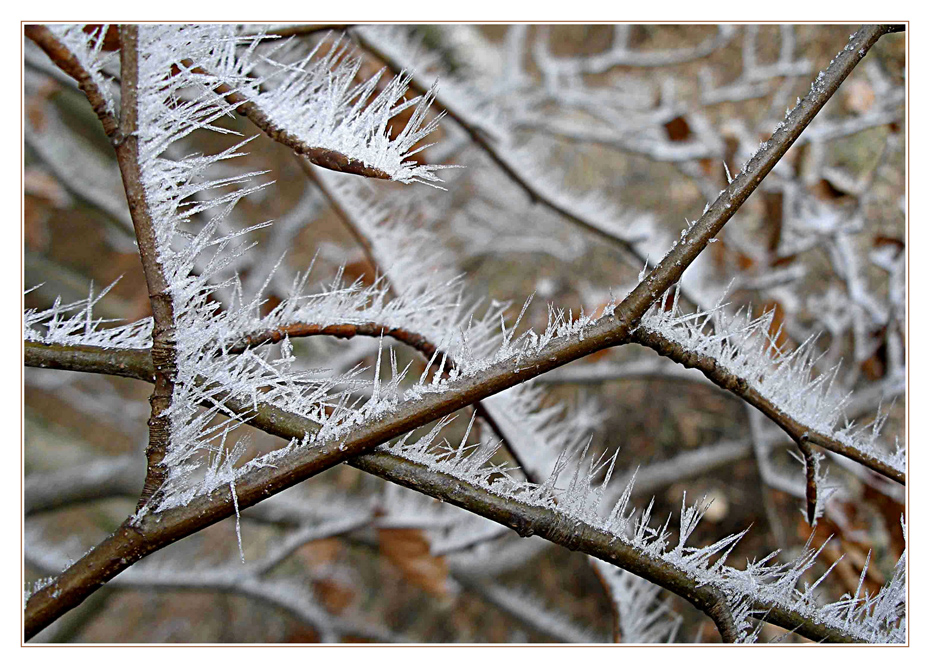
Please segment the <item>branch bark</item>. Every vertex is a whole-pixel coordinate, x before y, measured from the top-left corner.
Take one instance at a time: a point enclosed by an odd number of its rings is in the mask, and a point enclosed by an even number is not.
[[[137,120],[138,116],[138,27],[133,24],[120,27],[121,49],[121,97],[120,140],[116,147],[117,158],[133,223],[150,298],[154,322],[151,356],[155,374],[155,388],[150,399],[152,411],[149,422],[150,436],[146,454],[148,462],[146,477],[137,507],[142,508],[161,486],[166,478],[167,472],[162,464],[170,438],[168,411],[171,405],[176,371],[176,335],[173,298],[158,255],[155,227],[147,202],[141,174]]]
[[[119,123],[116,117],[108,110],[104,96],[91,76],[65,45],[61,43],[47,27],[40,25],[25,25],[24,34],[40,47],[59,68],[74,79],[87,98],[102,124],[106,135],[116,140]]]
[[[884,462],[825,434],[816,431],[785,414],[767,398],[749,385],[746,379],[738,377],[717,364],[715,359],[686,350],[679,344],[657,333],[640,328],[632,334],[631,341],[650,348],[659,354],[673,360],[686,367],[700,370],[711,382],[741,398],[767,416],[797,443],[802,452],[811,445],[816,445],[857,462],[882,475],[901,484],[906,484],[906,475]],[[811,501],[811,488],[809,483],[807,500]],[[810,484],[812,473],[807,477]]]

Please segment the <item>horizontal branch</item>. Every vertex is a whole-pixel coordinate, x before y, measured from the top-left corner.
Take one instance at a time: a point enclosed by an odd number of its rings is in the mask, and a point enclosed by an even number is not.
[[[116,349],[93,346],[71,346],[56,344],[48,344],[26,341],[24,345],[24,364],[28,367],[76,371],[126,377],[153,382],[155,377],[155,372],[152,363],[150,349]]]
[[[370,337],[388,337],[413,348],[427,357],[431,357],[437,350],[436,346],[418,333],[400,327],[390,327],[373,322],[366,323],[322,325],[311,323],[295,323],[265,330],[247,335],[228,350],[234,353],[241,352],[248,348],[267,343],[278,343],[286,337],[293,338],[315,336],[331,336],[343,339],[350,339],[357,336]]]

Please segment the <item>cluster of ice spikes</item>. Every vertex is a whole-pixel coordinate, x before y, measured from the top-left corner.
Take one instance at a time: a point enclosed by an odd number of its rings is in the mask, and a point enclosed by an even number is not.
[[[819,359],[815,346],[815,337],[810,338],[793,350],[781,350],[777,344],[779,334],[774,326],[774,312],[768,312],[754,319],[748,310],[729,315],[721,304],[708,311],[685,313],[678,306],[678,293],[676,289],[671,310],[665,310],[666,299],[661,299],[644,315],[640,326],[682,346],[688,352],[715,360],[717,366],[743,380],[785,414],[814,432],[824,434],[890,465],[903,472],[906,466],[905,450],[900,445],[893,454],[880,447],[879,434],[885,420],[881,415],[869,426],[857,426],[845,420],[844,409],[848,399],[834,390],[839,365],[824,374],[817,373],[815,367]]]
[[[635,479],[630,481],[614,505],[604,505],[615,458],[588,458],[586,449],[562,455],[551,476],[537,485],[513,478],[505,467],[491,462],[497,447],[488,443],[468,444],[468,430],[458,445],[438,440],[444,421],[424,437],[412,442],[407,438],[380,448],[500,497],[560,513],[562,522],[589,525],[649,556],[657,558],[701,583],[715,586],[727,600],[742,642],[754,642],[759,630],[751,618],[775,605],[868,643],[904,643],[907,634],[902,612],[905,599],[905,556],[901,558],[890,580],[874,598],[860,590],[835,602],[820,605],[814,592],[827,575],[799,589],[802,577],[813,566],[820,551],[808,548],[797,558],[785,564],[774,562],[777,552],[740,570],[726,565],[727,556],[746,531],[728,536],[707,547],[687,547],[687,543],[710,504],[705,500],[689,506],[683,498],[677,542],[669,527],[671,516],[660,527],[651,526],[652,502],[643,511],[629,505]],[[672,629],[659,626],[663,635]]]
[[[377,94],[379,77],[355,84],[360,63],[338,45],[325,54],[316,51],[298,62],[290,59],[287,43],[267,50],[265,36],[239,36],[232,26],[144,26],[139,27],[138,116],[139,158],[142,183],[155,227],[157,259],[170,287],[177,333],[177,373],[170,412],[171,436],[165,461],[169,476],[159,496],[161,509],[186,503],[191,497],[231,482],[245,469],[233,469],[243,446],[226,447],[227,433],[243,415],[211,427],[219,409],[200,410],[199,403],[216,404],[220,395],[253,404],[272,403],[304,417],[324,422],[321,437],[377,412],[378,401],[369,402],[368,410],[357,412],[349,393],[355,386],[355,373],[321,380],[306,371],[293,369],[287,343],[282,358],[271,362],[268,349],[228,355],[225,346],[240,333],[249,333],[261,325],[258,299],[242,300],[225,312],[218,311],[210,295],[220,286],[238,283],[229,276],[229,266],[248,249],[234,246],[251,229],[222,235],[221,223],[238,201],[261,187],[251,184],[258,173],[215,176],[219,164],[240,156],[244,141],[215,155],[186,155],[176,150],[190,134],[200,129],[230,133],[215,123],[241,105],[228,94],[230,90],[258,107],[272,123],[308,146],[335,151],[403,181],[433,181],[435,168],[408,163],[411,147],[432,131],[436,122],[425,119],[430,97],[404,102],[405,80],[398,77]],[[93,298],[84,303],[26,315],[26,339],[48,342],[96,344],[111,347],[145,347],[150,344],[150,321],[104,330],[89,316]],[[433,293],[386,307],[375,290],[339,286],[317,299],[294,300],[275,312],[269,322],[289,316],[307,317],[312,311],[322,321],[336,312],[399,322],[405,313],[434,310]],[[84,33],[81,27],[59,26],[54,29],[105,89],[107,56],[101,49],[102,37]],[[412,106],[416,107],[405,129],[393,140],[386,125],[395,115]],[[268,465],[268,458],[252,460],[245,468]],[[76,317],[62,318],[67,309],[84,308]],[[327,418],[325,408],[336,408]]]
[[[659,587],[628,572],[594,558],[590,558],[591,563],[607,586],[614,604],[620,642],[642,644],[665,643],[674,643],[682,620],[661,597],[663,590]]]
[[[80,300],[72,303],[62,304],[60,297],[56,298],[51,307],[43,310],[27,309],[24,314],[24,340],[51,345],[87,345],[107,348],[136,349],[151,347],[152,319],[148,318],[125,325],[109,326],[116,321],[93,316],[93,307],[113,288],[115,282],[95,296],[92,285],[87,299]]]

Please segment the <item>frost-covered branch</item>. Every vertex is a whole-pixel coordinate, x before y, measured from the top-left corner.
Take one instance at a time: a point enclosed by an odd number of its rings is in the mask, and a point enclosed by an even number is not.
[[[246,116],[267,135],[318,165],[328,169],[370,177],[405,182],[433,183],[440,180],[435,174],[442,166],[423,166],[407,159],[422,149],[413,148],[435,130],[441,118],[426,119],[435,93],[431,90],[412,100],[405,99],[408,78],[401,73],[380,88],[381,73],[360,83],[356,83],[361,61],[348,56],[348,45],[337,43],[325,50],[322,43],[305,55],[293,58],[289,54],[291,43],[286,40],[269,54],[254,60],[252,54],[266,39],[259,36],[251,39],[244,56],[203,65],[192,61],[183,62],[192,72],[200,76],[238,112]],[[403,129],[392,138],[387,124],[399,114],[410,108],[414,111]],[[233,46],[238,41],[249,42],[248,38],[237,39],[231,29],[226,36]]]
[[[291,111],[287,111],[284,105],[293,103],[289,98],[302,92],[319,75],[312,69],[305,74],[306,81],[286,84],[295,90],[282,90],[269,93],[249,87],[242,89],[253,93],[248,95],[233,89],[229,84],[221,83],[215,87],[216,92],[224,96],[228,103],[270,137],[316,165],[335,171],[379,179],[430,182],[439,180],[431,173],[439,168],[434,166],[429,168],[399,162],[396,166],[389,165],[381,154],[389,149],[404,158],[412,154],[412,147],[431,133],[438,124],[438,118],[421,125],[433,96],[429,92],[421,99],[408,126],[395,145],[373,150],[370,145],[386,128],[387,122],[410,105],[403,101],[404,81],[400,76],[375,98],[369,101],[378,78],[368,81],[368,88],[355,103],[358,119],[344,122],[373,123],[373,129],[346,128],[339,131],[356,137],[360,134],[370,133],[364,144],[344,148],[345,152],[315,144],[326,143],[326,134],[337,134],[336,129],[316,128],[312,124],[321,115],[305,108],[300,109],[300,119]],[[315,70],[331,69],[343,57],[344,49],[333,47],[333,53],[314,64]],[[334,85],[347,89],[357,67],[341,65]],[[299,122],[306,124],[309,118],[311,126],[288,129]],[[209,76],[209,72],[188,64],[196,72]],[[346,97],[347,103],[357,91],[353,89]],[[368,121],[366,115],[374,116],[376,120]],[[305,97],[300,97],[302,104],[308,103]],[[274,118],[284,116],[279,124]]]
[[[152,411],[149,423],[149,443],[146,450],[147,472],[139,502],[140,508],[157,492],[167,477],[167,468],[163,462],[170,440],[169,412],[172,402],[177,364],[174,296],[165,264],[166,260],[164,248],[159,248],[157,229],[146,191],[140,147],[139,118],[140,114],[138,26],[128,25],[120,28],[121,50],[121,107],[119,133],[119,141],[116,146],[117,158],[135,231],[153,314],[153,326],[151,356],[155,374],[155,387],[150,400]]]
[[[813,444],[849,458],[901,484],[906,484],[902,453],[890,456],[875,449],[871,439],[857,438],[849,427],[838,431],[833,429],[843,407],[834,400],[826,377],[811,378],[811,343],[789,354],[772,356],[771,342],[765,335],[771,318],[752,321],[744,328],[723,327],[708,343],[699,344],[702,318],[655,310],[632,335],[632,340],[650,348],[688,368],[698,369],[712,382],[742,398],[776,423],[802,448]],[[676,319],[679,326],[667,327]]]
[[[80,26],[58,26],[53,29],[39,25],[26,25],[23,32],[44,51],[58,67],[76,81],[103,125],[104,130],[109,137],[117,139],[118,123],[115,102],[109,90],[110,84],[102,70],[108,55],[103,49],[109,26],[99,27],[92,41],[88,41],[88,35],[84,34]]]
[[[426,291],[421,284],[423,269],[436,281],[443,281],[450,286],[457,281],[451,261],[438,252],[432,263],[433,267],[424,267],[425,261],[416,252],[411,239],[416,237],[397,218],[381,221],[382,225],[372,224],[366,215],[371,212],[351,190],[320,178],[306,162],[300,161],[301,167],[315,186],[321,190],[330,204],[363,249],[370,263],[377,273],[384,277],[386,294],[395,299],[397,290],[412,291]],[[515,407],[504,399],[505,406],[500,405],[503,397],[496,398],[475,404],[475,410],[502,441],[503,446],[531,482],[538,473],[532,470],[523,459],[528,455],[524,448],[517,449],[511,441],[522,436],[507,428],[507,415],[513,413]],[[416,349],[427,358],[430,367],[448,365],[450,373],[457,369],[454,352],[440,350],[423,335],[398,328],[391,330],[380,329],[378,336],[387,335]],[[445,339],[448,325],[430,328],[435,335],[440,333]],[[530,448],[541,448],[543,443],[530,443]],[[482,338],[479,331],[478,336],[472,335],[474,339]]]

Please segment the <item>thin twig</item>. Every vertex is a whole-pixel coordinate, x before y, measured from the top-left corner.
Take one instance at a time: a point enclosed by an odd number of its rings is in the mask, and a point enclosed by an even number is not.
[[[818,478],[817,473],[818,465],[815,453],[810,444],[809,435],[805,434],[795,441],[803,457],[805,467],[806,487],[806,507],[808,524],[812,526],[815,524],[818,498]]]
[[[746,378],[741,378],[725,369],[714,358],[687,350],[682,345],[655,332],[640,328],[631,335],[632,341],[650,348],[659,354],[675,361],[688,368],[698,369],[714,384],[738,396],[770,418],[801,447],[801,441],[818,446],[857,462],[884,476],[902,484],[906,484],[905,473],[871,455],[815,430],[801,423],[779,409],[774,403],[751,386]]]
[[[120,27],[121,49],[121,113],[119,133],[121,139],[116,148],[117,157],[133,223],[149,293],[154,322],[151,355],[156,379],[155,388],[150,399],[152,413],[149,422],[150,436],[146,454],[148,462],[146,478],[139,500],[140,509],[162,485],[168,474],[162,462],[170,439],[169,411],[173,394],[176,371],[176,331],[174,319],[174,305],[169,284],[158,258],[155,223],[151,216],[141,175],[137,121],[138,111],[138,27],[132,24]]]
[[[81,64],[76,56],[63,44],[56,37],[47,27],[40,25],[25,25],[24,34],[40,47],[59,68],[74,79],[87,98],[100,121],[107,136],[116,139],[119,128],[119,122],[113,114],[108,110],[105,98],[91,76]]]
[[[259,106],[226,84],[219,84],[213,89],[219,94],[224,96],[226,101],[272,139],[288,147],[297,154],[305,157],[315,165],[334,171],[363,176],[370,178],[390,180],[391,175],[380,169],[368,165],[363,162],[333,150],[310,145],[291,133],[275,124]],[[184,64],[196,73],[209,74],[189,61]]]

